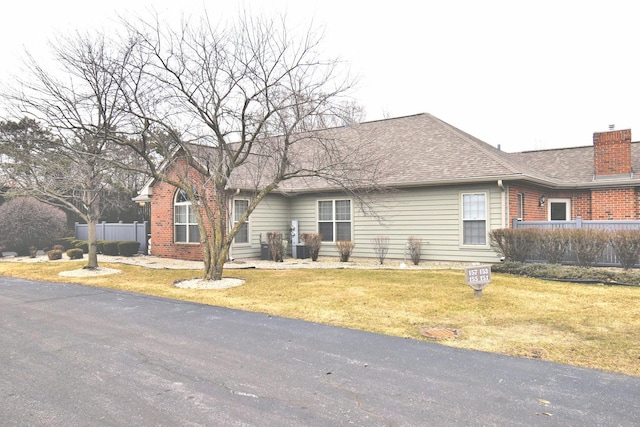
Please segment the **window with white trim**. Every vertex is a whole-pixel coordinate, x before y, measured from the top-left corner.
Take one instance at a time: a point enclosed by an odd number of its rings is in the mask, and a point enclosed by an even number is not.
[[[566,221],[571,219],[571,200],[567,198],[568,199],[555,198],[551,198],[547,200],[548,206],[548,219],[553,220]]]
[[[524,217],[525,213],[524,208],[525,205],[524,198],[525,197],[524,193],[517,193],[517,218],[524,221]]]
[[[247,210],[249,206],[249,200],[243,199],[234,199],[233,209],[234,211],[234,226],[241,218]],[[244,244],[249,243],[249,217],[247,219],[238,232],[234,238],[234,243],[239,244]]]
[[[463,245],[487,245],[486,204],[486,193],[474,193],[472,194],[462,194],[462,237]]]
[[[322,241],[327,242],[344,241],[342,240],[350,241],[351,237],[352,223],[351,200],[322,200],[318,202],[318,233],[322,234]]]
[[[180,189],[176,193],[174,201],[174,241],[177,243],[199,243],[200,237],[195,213],[193,207],[184,190]]]

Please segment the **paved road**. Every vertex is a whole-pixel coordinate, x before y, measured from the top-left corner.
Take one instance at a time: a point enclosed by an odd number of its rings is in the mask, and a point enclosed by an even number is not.
[[[82,286],[34,282],[0,277],[0,423],[4,426],[73,426],[134,425],[157,426],[199,425],[298,426],[414,426],[489,425],[640,426],[640,378],[576,368],[550,363],[454,349],[436,344],[379,335],[270,316]]]

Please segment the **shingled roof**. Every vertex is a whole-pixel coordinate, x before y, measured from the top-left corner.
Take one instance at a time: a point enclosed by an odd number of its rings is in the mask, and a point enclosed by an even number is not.
[[[427,113],[369,122],[326,130],[344,141],[364,140],[369,142],[369,147],[380,154],[381,164],[380,184],[397,187],[436,185],[492,181],[500,179],[507,180],[521,180],[549,187],[564,188],[594,187],[604,185],[640,185],[640,179],[630,176],[598,180],[594,176],[594,146],[508,153],[500,150]],[[640,171],[640,143],[632,143],[633,170]],[[321,190],[323,186],[316,183],[312,187],[306,186],[307,191]],[[286,186],[297,186],[294,181]]]
[[[640,185],[640,180],[632,176],[598,179],[594,178],[593,156],[594,146],[509,153],[500,150],[427,113],[402,117],[359,123],[313,132],[320,138],[337,142],[347,150],[357,147],[358,153],[374,155],[377,160],[376,185],[397,188],[516,180],[528,182],[552,188],[590,188],[600,186],[611,186]],[[316,177],[292,179],[281,183],[276,191],[297,193],[334,190],[338,188],[334,184]],[[255,166],[250,163],[234,171],[231,177],[230,188],[251,189],[260,184],[255,171],[268,172],[269,167],[265,165]],[[640,143],[632,143],[633,170],[640,171]],[[298,162],[314,154],[308,154],[305,145],[300,145],[296,154]],[[153,185],[152,180],[145,188]],[[361,169],[360,174],[366,175]]]
[[[368,122],[329,129],[320,132],[329,134],[332,139],[343,140],[347,145],[365,143],[369,150],[373,150],[379,160],[378,185],[401,187],[450,184],[467,182],[483,182],[509,178],[513,179],[523,177],[523,172],[515,163],[509,159],[509,155],[427,113],[403,117]],[[306,180],[303,186],[299,180],[293,180],[281,185],[282,189],[302,191],[326,190],[331,184],[315,181],[311,184]]]

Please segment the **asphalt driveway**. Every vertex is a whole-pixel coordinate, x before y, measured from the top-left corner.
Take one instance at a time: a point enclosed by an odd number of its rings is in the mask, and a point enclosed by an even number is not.
[[[258,426],[360,426],[485,425],[640,426],[640,378],[578,368],[545,362],[449,348],[438,344],[398,338],[258,314],[84,286],[36,282],[0,277],[0,423],[5,426],[201,425]]]

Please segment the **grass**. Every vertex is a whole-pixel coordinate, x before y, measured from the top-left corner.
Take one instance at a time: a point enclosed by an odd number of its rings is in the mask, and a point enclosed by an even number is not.
[[[0,275],[58,282],[76,283],[258,312],[414,339],[426,339],[419,331],[424,328],[437,327],[458,329],[459,337],[439,342],[450,346],[539,359],[633,375],[640,376],[640,318],[637,314],[640,301],[640,287],[569,284],[493,273],[491,284],[483,292],[483,298],[475,299],[471,288],[465,285],[464,272],[454,270],[362,270],[358,269],[314,270],[227,270],[227,275],[246,279],[245,286],[221,290],[193,290],[176,288],[173,283],[178,280],[200,277],[201,272],[193,270],[154,270],[123,264],[101,264],[101,266],[121,270],[121,274],[88,278],[59,277],[58,272],[82,267],[82,261],[35,264],[0,262]]]

